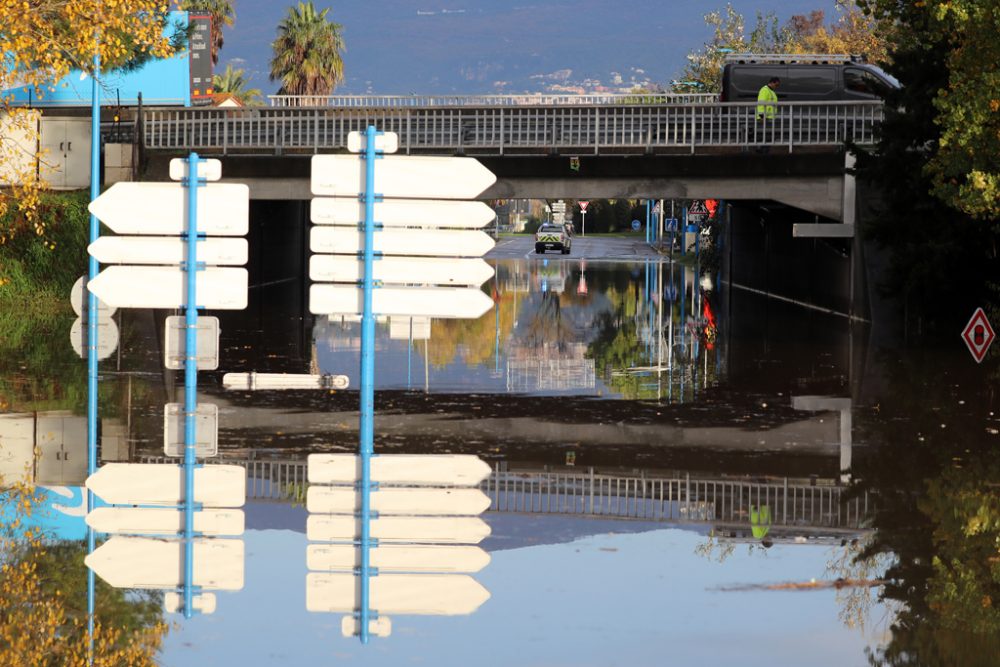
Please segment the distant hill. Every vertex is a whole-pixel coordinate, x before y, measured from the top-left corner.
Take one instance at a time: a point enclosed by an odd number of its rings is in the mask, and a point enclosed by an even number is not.
[[[694,0],[390,0],[318,0],[316,7],[332,6],[330,17],[344,26],[346,83],[337,90],[342,93],[419,94],[459,94],[561,91],[575,92],[626,89],[634,85],[665,84],[683,70],[685,54],[703,45],[710,37],[702,15],[726,4]],[[219,67],[230,61],[253,77],[253,84],[270,93],[277,87],[266,78],[275,30],[291,1],[236,0],[237,19],[234,28],[227,29]],[[794,14],[822,8],[832,15],[834,0],[731,0],[735,8],[751,18],[756,11],[775,10],[783,20]]]

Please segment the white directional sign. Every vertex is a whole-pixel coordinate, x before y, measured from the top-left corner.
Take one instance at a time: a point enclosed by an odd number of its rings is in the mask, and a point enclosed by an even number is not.
[[[221,161],[217,159],[209,159],[201,158],[198,163],[198,177],[210,181],[217,181],[221,179],[221,174],[222,170]],[[178,181],[185,179],[189,175],[188,160],[184,158],[172,158],[169,163],[169,175],[171,180]]]
[[[370,549],[370,564],[381,572],[444,573],[475,573],[486,567],[491,560],[489,554],[480,547],[467,545],[410,545],[388,544]],[[354,544],[314,544],[307,547],[307,568],[313,571],[353,571],[360,566],[360,549]]]
[[[141,236],[102,236],[88,246],[89,254],[103,264],[157,264],[178,265],[187,260],[187,242],[179,237]],[[241,238],[209,237],[198,241],[197,256],[198,261],[210,265],[226,265],[241,266],[246,264],[248,257],[248,240]]]
[[[71,292],[70,301],[73,309],[76,315],[82,316],[87,309],[88,295],[84,293],[87,282],[87,276],[82,276],[75,282]],[[117,309],[112,307],[98,299],[97,304],[98,315],[109,317],[115,313]]]
[[[373,292],[372,309],[377,315],[400,316],[420,316],[436,318],[463,318],[476,319],[491,309],[494,302],[478,288],[434,287],[381,287]],[[355,287],[341,284],[313,284],[310,288],[310,312],[318,315],[363,314],[362,291]]]
[[[181,234],[186,231],[187,209],[186,188],[179,183],[135,182],[120,182],[115,184],[88,206],[89,211],[118,234]],[[249,187],[243,184],[217,183],[198,188],[198,233],[219,236],[242,236],[247,233],[249,224]]]
[[[112,355],[119,345],[119,330],[117,325],[110,316],[106,316],[98,309],[99,316],[97,323],[97,357],[100,361]],[[87,358],[87,352],[89,336],[89,328],[85,317],[78,317],[71,326],[70,338],[71,344],[78,355],[83,358]]]
[[[371,461],[371,479],[382,484],[407,485],[462,486],[476,486],[491,475],[491,467],[474,455],[419,455],[387,454],[373,457]],[[308,456],[308,483],[313,484],[353,484],[361,478],[360,456],[348,454],[313,454]]]
[[[374,263],[373,279],[389,284],[419,284],[453,286],[479,286],[494,276],[494,269],[482,259],[467,258],[443,260],[434,258],[385,257]],[[310,279],[317,282],[344,282],[355,283],[363,278],[364,262],[355,257],[342,255],[313,255],[310,259]]]
[[[451,615],[471,614],[490,597],[489,591],[468,575],[398,574],[386,574],[371,578],[370,582],[371,608],[382,614]],[[360,604],[360,579],[352,574],[322,573],[310,573],[307,577],[306,606],[309,611],[320,612],[353,612]]]
[[[376,165],[376,191],[386,197],[399,198],[446,199],[470,199],[476,197],[496,182],[496,176],[474,158],[385,155]],[[311,169],[311,190],[314,195],[353,197],[366,190],[365,161],[354,155],[313,155]]]
[[[476,544],[490,535],[490,526],[477,517],[380,516],[370,521],[370,536],[382,542],[395,542],[440,544]],[[349,515],[334,515],[312,514],[307,518],[307,536],[309,541],[321,541],[332,542],[358,539],[361,534],[361,518]]]
[[[496,217],[495,211],[485,203],[476,201],[402,199],[388,199],[374,203],[374,219],[386,227],[449,228],[479,229],[494,221]],[[351,198],[313,198],[311,205],[311,221],[316,224],[356,226],[364,221],[365,206],[356,196]]]
[[[349,377],[342,375],[318,374],[293,374],[259,373],[252,372],[248,373],[226,373],[223,378],[223,387],[230,390],[277,390],[346,389],[349,385]]]
[[[195,457],[200,458],[210,458],[218,455],[218,408],[215,404],[207,403],[199,403],[196,408],[195,425]],[[164,406],[164,452],[166,456],[175,457],[181,457],[185,455],[185,420],[184,405],[180,403],[169,403]]]
[[[184,511],[172,509],[121,507],[102,507],[93,510],[86,515],[86,523],[97,531],[105,533],[178,536],[184,532]],[[194,531],[208,536],[236,536],[244,533],[244,512],[239,509],[205,509],[194,512]]]
[[[179,267],[153,266],[110,266],[102,271],[90,284],[91,290],[102,300],[113,306],[127,308],[178,308],[186,305],[186,272]],[[210,309],[235,310],[245,309],[247,304],[248,275],[246,269],[236,268],[210,267],[198,272],[196,297],[198,306]]]
[[[212,614],[216,609],[216,596],[212,593],[202,593],[197,595],[192,596],[192,605],[194,610],[202,614]],[[175,592],[166,592],[164,595],[163,607],[165,612],[170,613],[177,613],[183,611],[183,596]]]
[[[196,362],[198,370],[217,370],[219,363],[219,349],[220,327],[218,316],[199,316],[197,320],[196,337]],[[165,368],[182,371],[185,367],[186,349],[186,318],[182,316],[168,316],[165,320],[164,352],[165,356]]]
[[[113,587],[124,588],[170,589],[182,585],[184,576],[184,545],[182,541],[116,535],[85,558],[86,565]],[[192,585],[211,590],[241,590],[244,585],[244,544],[242,540],[205,538],[194,540],[194,571]]]
[[[444,230],[390,229],[375,234],[374,251],[390,255],[468,257],[479,257],[494,247],[495,241],[484,232],[473,230]],[[314,253],[356,254],[364,249],[364,233],[350,227],[326,226],[315,226],[310,232],[310,250]]]
[[[371,493],[371,510],[383,515],[477,515],[487,510],[491,503],[490,498],[477,488],[405,488],[383,487]],[[307,490],[307,509],[309,513],[328,514],[353,514],[361,510],[361,493],[354,488],[345,486],[338,487],[313,485]]]
[[[110,463],[103,466],[86,480],[86,486],[108,504],[159,505],[176,505],[184,500],[184,475],[181,467],[173,464],[148,464]],[[211,465],[195,469],[195,501],[207,507],[242,507],[245,501],[246,483],[246,468],[234,465]]]

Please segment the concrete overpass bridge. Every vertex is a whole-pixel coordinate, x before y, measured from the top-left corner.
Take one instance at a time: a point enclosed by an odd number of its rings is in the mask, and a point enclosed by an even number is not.
[[[371,125],[399,134],[401,153],[475,156],[498,175],[498,182],[482,198],[723,198],[729,200],[772,200],[837,221],[853,224],[853,182],[845,173],[844,141],[871,145],[884,112],[880,102],[778,103],[774,119],[756,120],[756,103],[717,103],[704,96],[639,95],[575,96],[530,96],[273,98],[271,108],[147,108],[140,113],[138,133],[148,164],[146,179],[164,179],[168,159],[194,150],[205,156],[230,156],[224,171],[228,179],[250,184],[252,198],[266,200],[309,200],[309,155],[345,151],[348,134]]]

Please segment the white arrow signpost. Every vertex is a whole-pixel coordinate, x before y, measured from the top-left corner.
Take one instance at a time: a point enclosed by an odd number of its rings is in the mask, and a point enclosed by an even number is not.
[[[346,609],[353,614],[342,626],[367,644],[370,633],[386,634],[389,626],[372,609],[369,580],[374,571],[370,560],[373,523],[371,500],[374,396],[374,343],[375,315],[416,317],[480,317],[493,303],[479,288],[493,271],[474,262],[436,259],[432,270],[426,257],[479,258],[493,246],[492,238],[477,230],[495,217],[476,202],[460,201],[477,197],[497,179],[475,159],[384,155],[398,148],[398,136],[369,127],[365,134],[350,133],[348,147],[362,158],[349,155],[317,155],[312,158],[311,187],[313,195],[310,247],[315,254],[311,262],[310,311],[318,315],[361,316],[360,429],[358,458],[347,465],[351,470],[350,493],[327,495],[318,509],[350,508],[339,518],[316,519],[328,527],[316,533],[323,539],[346,539],[358,545],[357,572],[344,575],[350,582],[346,592],[318,592],[335,602],[317,603],[316,609]],[[430,531],[429,519],[381,518],[375,531],[409,541]],[[395,604],[393,594],[422,594],[403,577],[377,584],[375,603],[387,610],[408,609]],[[480,499],[457,500],[456,513],[479,513]],[[441,512],[441,497],[422,497],[432,513]],[[458,541],[475,541],[485,523]],[[486,598],[473,596],[470,611]],[[314,581],[307,583],[308,595],[313,596]],[[315,584],[319,591],[334,584]],[[389,497],[386,508],[399,502]],[[411,513],[422,514],[418,504]],[[317,471],[325,465],[317,460]]]
[[[217,449],[217,406],[197,404],[197,372],[200,367],[217,367],[218,328],[201,327],[215,345],[214,358],[198,358],[198,308],[243,309],[247,303],[247,270],[240,267],[247,262],[247,241],[238,237],[248,232],[249,191],[246,185],[206,183],[221,178],[221,163],[216,160],[202,160],[195,153],[170,162],[171,177],[183,183],[117,183],[90,204],[90,212],[121,236],[93,238],[89,250],[92,263],[113,264],[88,281],[90,293],[113,308],[186,308],[183,323],[167,322],[167,340],[178,327],[184,331],[184,347],[167,342],[167,366],[181,354],[185,373],[185,403],[165,406],[164,429],[166,454],[183,456],[183,466],[111,464],[90,473],[86,487],[110,504],[168,506],[162,509],[128,507],[88,508],[87,524],[94,530],[110,533],[181,536],[183,540],[115,537],[87,557],[87,565],[114,586],[176,588],[182,589],[166,601],[167,610],[182,610],[186,617],[214,609],[215,600],[194,595],[201,588],[241,589],[243,578],[243,541],[204,538],[195,535],[240,535],[243,530],[243,511],[206,509],[211,507],[240,508],[245,499],[245,469],[230,465],[196,469],[196,455],[213,456]],[[202,421],[202,443],[197,439],[197,422]]]
[[[470,576],[489,564],[489,554],[476,545],[490,534],[489,526],[477,516],[489,507],[491,499],[476,487],[491,474],[490,467],[477,457],[469,455],[383,455],[370,457],[341,454],[314,454],[308,458],[307,537],[312,543],[307,550],[307,610],[346,613],[341,629],[346,636],[359,634],[364,642],[370,635],[387,636],[392,626],[385,614],[425,614],[448,615],[472,613],[489,598],[489,592]]]

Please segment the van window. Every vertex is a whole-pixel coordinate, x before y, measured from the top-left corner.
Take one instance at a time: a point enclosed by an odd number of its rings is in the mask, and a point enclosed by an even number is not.
[[[732,66],[730,77],[732,94],[731,101],[748,100],[756,100],[760,89],[773,77],[778,77],[782,79],[782,88],[786,76],[787,68],[783,66],[763,67],[755,65],[743,66]],[[779,86],[779,97],[781,91]]]
[[[844,81],[845,89],[854,92],[881,97],[885,97],[890,88],[888,83],[884,81],[874,74],[866,70],[858,68],[845,68],[844,73]]]
[[[837,71],[835,67],[828,67],[812,65],[797,67],[789,67],[786,78],[782,80],[778,91],[780,98],[782,91],[793,98],[807,99],[809,98],[820,99],[835,93],[837,86]]]

